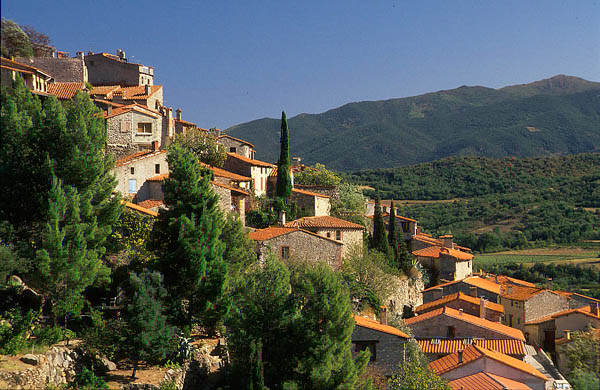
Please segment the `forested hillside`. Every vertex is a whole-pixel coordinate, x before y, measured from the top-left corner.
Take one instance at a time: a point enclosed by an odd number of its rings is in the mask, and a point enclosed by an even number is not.
[[[375,188],[384,199],[441,200],[453,199],[453,201],[401,207],[401,213],[408,217],[416,218],[424,229],[434,234],[455,233],[462,244],[480,251],[492,251],[504,248],[518,248],[555,242],[570,243],[585,239],[600,239],[600,154],[581,154],[569,156],[529,158],[525,159],[511,158],[453,157],[434,162],[390,169],[364,170],[345,175],[353,182]]]
[[[600,145],[600,84],[568,76],[557,76],[550,79],[498,89],[463,86],[455,89],[406,98],[353,103],[319,114],[301,114],[289,120],[291,151],[293,155],[301,157],[309,164],[320,162],[334,169],[347,171],[368,168],[381,168],[432,161],[455,155],[472,155],[492,157],[514,156],[524,157],[554,154],[570,154],[595,151]],[[254,143],[258,151],[257,158],[276,162],[279,138],[279,120],[265,118],[228,128],[226,132]]]

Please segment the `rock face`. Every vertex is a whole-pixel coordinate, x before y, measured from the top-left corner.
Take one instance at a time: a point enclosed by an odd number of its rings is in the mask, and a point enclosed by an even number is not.
[[[402,315],[404,311],[408,309],[412,310],[417,306],[422,304],[423,300],[421,292],[424,288],[423,280],[420,278],[411,279],[397,280],[397,289],[383,303],[388,306],[390,314]]]
[[[37,356],[32,354],[25,354],[20,360],[27,364],[30,364],[36,366],[39,364],[39,360]]]

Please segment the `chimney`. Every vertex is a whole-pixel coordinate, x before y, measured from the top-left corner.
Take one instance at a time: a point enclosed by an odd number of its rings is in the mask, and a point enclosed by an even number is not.
[[[475,286],[469,286],[469,295],[473,297],[478,297],[478,288]]]
[[[117,55],[121,60],[125,60],[126,58],[125,53],[126,52],[120,49],[117,49]]]
[[[286,221],[286,214],[284,210],[283,210],[279,212],[279,225],[281,226],[285,225]]]
[[[593,302],[591,303],[590,304],[590,313],[595,316],[600,317],[600,310],[597,302]]]
[[[480,318],[485,319],[486,310],[485,308],[486,300],[485,298],[481,298],[480,301]]]
[[[112,114],[112,105],[108,104],[107,107],[107,112],[106,110],[107,116]]]
[[[546,285],[546,289],[551,290],[553,290],[553,279],[551,278],[547,278]]]
[[[158,141],[154,140],[156,141],[152,141],[151,146],[152,144],[152,151],[158,151],[159,149]]]
[[[301,158],[299,157],[293,157],[292,160],[292,166],[299,166],[301,162]]]
[[[80,51],[79,51],[77,52],[76,53],[76,57],[83,60],[84,58],[84,52]]]
[[[380,314],[380,323],[383,325],[387,325],[387,306],[382,306],[384,305],[380,306],[381,311]]]
[[[450,234],[439,237],[443,239],[443,243],[444,247],[451,249],[453,249],[453,235]]]
[[[149,84],[145,84],[145,95],[150,95],[151,90],[151,86]]]
[[[512,286],[507,286],[507,294],[511,294],[512,292]]]
[[[458,362],[459,364],[463,362],[463,350],[461,349],[459,350],[458,351]]]
[[[567,341],[572,339],[571,338],[570,330],[565,329],[564,331],[565,337],[565,338]]]
[[[459,308],[459,315],[462,316],[463,312],[463,311],[462,307],[460,310]]]
[[[181,120],[181,115],[182,111],[179,107],[176,111],[176,118],[177,120]]]

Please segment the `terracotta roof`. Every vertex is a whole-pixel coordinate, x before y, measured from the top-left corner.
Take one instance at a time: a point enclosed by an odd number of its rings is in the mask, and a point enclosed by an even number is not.
[[[314,216],[310,217],[305,217],[294,220],[285,224],[286,227],[295,227],[307,229],[314,228],[328,228],[351,229],[357,229],[364,230],[363,226],[358,224],[341,219],[330,216]]]
[[[410,325],[436,317],[444,315],[450,317],[466,322],[479,327],[484,328],[514,339],[525,341],[525,338],[522,331],[499,323],[490,321],[476,316],[471,315],[449,307],[444,307],[428,312],[427,312],[412,318],[406,319],[405,324]]]
[[[200,162],[201,165],[213,171],[214,176],[228,178],[234,181],[238,181],[249,182],[252,180],[250,177],[247,177],[240,175],[234,173],[221,168],[211,166],[207,164]]]
[[[458,352],[446,356],[430,363],[428,366],[438,375],[451,371],[459,367],[470,363],[483,357],[486,357],[528,374],[544,380],[548,380],[548,378],[532,366],[518,359],[474,345],[469,345],[463,352],[463,359],[461,363],[458,362]]]
[[[485,372],[480,372],[478,373],[453,380],[448,383],[452,390],[531,390],[531,388],[523,383],[489,373]]]
[[[137,205],[147,209],[151,209],[157,207],[163,206],[164,204],[165,203],[161,200],[153,199],[148,199],[141,202],[138,202]]]
[[[77,92],[80,91],[86,90],[85,83],[81,82],[55,82],[47,85],[48,93],[54,95],[61,100],[68,100],[72,99]]]
[[[417,222],[416,220],[406,217],[398,215],[395,215],[395,218],[406,221],[411,222]],[[382,213],[382,217],[384,217],[384,218],[389,216],[389,213]],[[372,219],[374,218],[374,215],[370,215],[366,217]]]
[[[151,177],[147,179],[146,180],[146,181],[159,182],[164,180],[168,178],[170,174],[166,173],[164,174],[162,174]]]
[[[418,339],[417,341],[423,353],[430,354],[450,354],[462,349],[471,344],[477,345],[487,349],[496,351],[507,355],[518,356],[525,356],[525,351],[524,342],[520,340],[510,339],[487,340],[485,339]]]
[[[507,284],[513,284],[528,287],[535,287],[537,286],[533,283],[518,279],[514,278],[504,275],[499,275],[487,274],[485,275],[487,279],[492,279],[495,283],[496,277],[497,279],[497,283],[500,284],[506,285]]]
[[[460,300],[468,302],[479,306],[480,304],[481,298],[471,296],[462,292],[458,292],[458,293],[447,295],[439,299],[420,305],[415,308],[415,312],[423,312],[429,309],[440,306],[444,306],[448,303],[455,300]],[[485,308],[491,310],[501,313],[504,313],[504,308],[502,305],[486,300],[485,304]]]
[[[138,160],[155,156],[160,154],[167,153],[166,149],[157,151],[149,150],[147,151],[141,151],[121,158],[116,161],[116,167],[123,166]]]
[[[535,287],[521,286],[505,286],[502,293],[502,297],[506,299],[521,301],[525,301],[529,299],[538,294],[548,290],[543,289]]]
[[[594,301],[600,303],[600,299],[598,299],[581,294],[572,292],[560,291],[558,291],[554,290],[554,292],[564,296],[570,298],[573,296],[576,296],[584,298],[584,299]]]
[[[292,192],[310,196],[312,196],[324,198],[330,198],[330,196],[318,193],[300,189],[296,188],[292,188]]]
[[[157,217],[158,213],[156,212],[130,202],[122,202],[125,206],[136,211],[152,216]]]
[[[556,319],[556,318],[574,314],[581,314],[591,318],[596,319],[600,321],[600,316],[599,316],[592,312],[590,306],[586,306],[580,308],[564,310],[530,321],[528,321],[524,324],[532,325],[530,324],[539,324],[548,321]]]
[[[501,291],[501,285],[495,283],[489,280],[482,278],[478,276],[471,276],[464,279],[453,281],[435,286],[434,286],[422,291],[429,291],[437,288],[444,287],[458,283],[464,283],[470,285],[475,286],[484,290],[492,292],[496,294],[500,295]]]
[[[102,95],[106,96],[111,94],[113,92],[121,88],[119,85],[114,85],[110,86],[93,86],[91,93],[93,95]]]
[[[160,113],[141,105],[135,103],[133,104],[125,105],[112,109],[111,113],[109,114],[105,112],[105,119],[111,118],[131,111],[135,111],[143,114],[151,116],[156,118],[160,117]]]
[[[361,316],[356,315],[354,316],[356,325],[374,330],[408,339],[411,338],[407,334],[396,328],[388,325],[384,325],[377,321],[372,320]]]
[[[250,195],[249,192],[243,190],[243,189],[229,185],[222,183],[214,181],[212,181],[211,184],[237,192],[247,196]]]
[[[235,153],[228,152],[227,154],[229,158],[230,157],[234,158],[251,165],[256,166],[266,167],[273,168],[274,166],[275,165],[269,163],[244,157]]]
[[[249,233],[250,239],[257,241],[262,241],[267,240],[286,234],[296,231],[300,230],[296,228],[280,227],[269,227],[263,229],[257,230]]]
[[[195,123],[183,120],[174,118],[174,121],[180,123],[185,124],[183,125],[196,126],[196,124]],[[203,128],[202,130],[204,130]]]
[[[113,102],[112,101],[95,98],[93,102],[97,102],[112,106],[113,107],[120,107],[124,106],[124,104]]]
[[[443,247],[435,246],[431,246],[426,248],[418,250],[412,252],[413,255],[421,257],[439,258],[442,255],[447,255],[455,258],[461,260],[467,261],[473,259],[473,255],[454,249]]]
[[[435,239],[429,236],[422,233],[413,236],[412,239],[426,243],[432,245],[443,246],[443,242],[440,240]]]
[[[96,53],[96,55],[100,55],[106,58],[116,61],[126,64],[137,66],[142,66],[142,64],[135,63],[127,61],[125,61],[118,56],[113,54],[103,52],[101,53]],[[149,67],[147,68],[151,68],[153,67]]]
[[[250,146],[254,149],[254,145],[253,144],[246,141],[242,140],[238,138],[232,137],[233,136],[226,134],[225,134],[218,136],[217,139],[218,140],[222,138],[229,138],[231,139]]]

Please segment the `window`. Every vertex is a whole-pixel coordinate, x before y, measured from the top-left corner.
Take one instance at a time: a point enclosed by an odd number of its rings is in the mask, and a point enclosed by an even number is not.
[[[455,338],[456,336],[456,328],[453,326],[448,326],[447,329],[447,338]]]
[[[229,152],[234,153],[236,153],[236,147],[230,147],[229,150]]]
[[[370,351],[370,361],[375,363],[376,359],[376,345],[378,341],[354,341],[354,351],[357,353],[367,349]]]
[[[135,169],[136,168],[132,167],[130,168],[130,172],[132,175],[135,174]]]
[[[152,123],[148,122],[139,122],[137,128],[137,132],[140,133],[151,134],[152,132]]]
[[[129,179],[129,193],[136,193],[137,191],[137,183],[136,179]]]
[[[327,238],[331,238],[331,232],[327,232]]]
[[[517,324],[518,324],[522,323],[520,321],[520,317],[517,317]]]
[[[341,232],[342,231],[338,230],[336,232],[336,240],[341,240],[342,236]]]
[[[155,164],[155,173],[158,174],[160,173],[160,164]]]
[[[287,246],[282,246],[281,249],[281,256],[283,260],[289,259],[290,253],[290,248]]]

